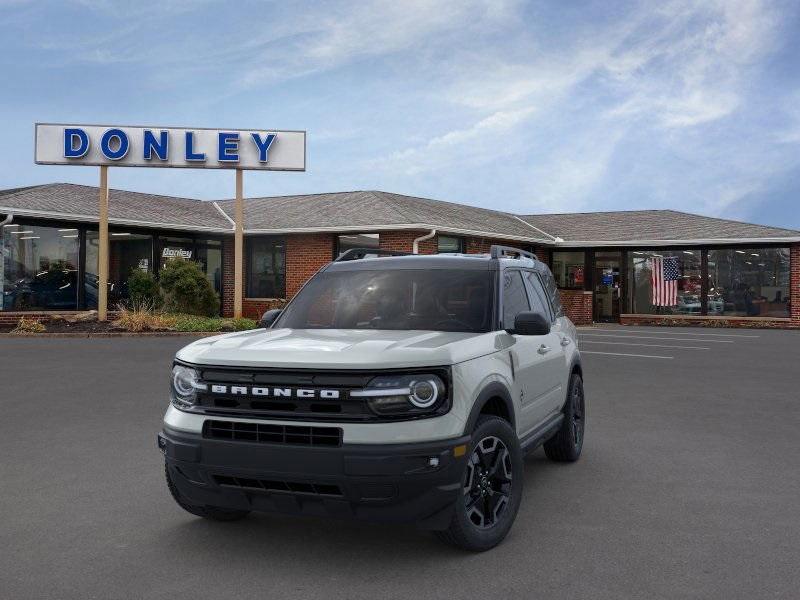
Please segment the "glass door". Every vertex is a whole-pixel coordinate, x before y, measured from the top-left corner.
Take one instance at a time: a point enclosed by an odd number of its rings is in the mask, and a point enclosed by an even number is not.
[[[622,296],[622,286],[621,271],[622,255],[620,251],[596,251],[594,255],[593,275],[594,289],[594,320],[600,322],[618,322],[620,313],[620,303]]]

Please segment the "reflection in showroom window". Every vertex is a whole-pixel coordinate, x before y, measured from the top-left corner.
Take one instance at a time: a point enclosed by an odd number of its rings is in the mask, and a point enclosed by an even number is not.
[[[700,315],[702,310],[702,271],[701,250],[637,250],[630,253],[630,271],[632,312],[638,314],[665,314]]]
[[[79,246],[77,229],[35,226],[20,224],[8,224],[2,227],[2,282],[0,288],[2,295],[2,310],[73,310],[77,308],[78,291],[77,287],[78,275],[77,269]]]
[[[585,277],[585,251],[554,251],[552,254],[552,272],[559,289],[573,289],[580,290],[584,289]]]
[[[790,318],[789,293],[790,269],[790,248],[723,248],[709,250],[708,257],[709,283],[708,315],[785,318]]]

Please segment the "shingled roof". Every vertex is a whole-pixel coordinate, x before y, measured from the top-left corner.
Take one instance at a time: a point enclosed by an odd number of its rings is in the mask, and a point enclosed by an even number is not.
[[[148,226],[169,229],[184,229],[204,231],[230,231],[231,224],[212,203],[199,200],[111,189],[109,193],[109,222],[116,224]],[[98,187],[61,183],[57,183],[0,191],[0,211],[13,213],[22,216],[36,216],[93,222],[98,220]]]
[[[509,213],[447,202],[378,191],[355,191],[320,194],[245,199],[245,231],[249,233],[336,232],[362,232],[397,229],[402,230],[437,229],[441,232],[554,245],[578,246],[701,243],[746,243],[750,241],[800,241],[800,231],[758,225],[667,210],[657,210],[527,215],[519,217]],[[112,224],[223,233],[231,233],[233,226],[234,200],[215,202],[110,189],[109,219]],[[59,183],[0,190],[0,212],[11,212],[17,215],[89,222],[97,222],[98,187]]]
[[[291,230],[306,231],[310,230],[355,231],[386,229],[437,229],[443,232],[501,237],[507,239],[517,239],[530,242],[547,241],[551,239],[512,214],[448,202],[377,191],[354,191],[320,194],[246,199],[245,230],[253,232],[277,232]],[[234,200],[226,200],[217,203],[232,219],[234,215]]]
[[[554,236],[574,245],[630,245],[653,242],[668,244],[709,241],[724,242],[745,242],[752,240],[787,239],[800,240],[800,231],[759,225],[724,219],[703,216],[671,210],[639,210],[631,211],[522,215],[522,219]]]

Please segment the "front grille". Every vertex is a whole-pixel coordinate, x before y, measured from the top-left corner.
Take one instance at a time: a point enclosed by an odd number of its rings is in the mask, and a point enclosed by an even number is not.
[[[341,446],[342,440],[342,429],[334,427],[320,427],[254,423],[212,420],[207,420],[203,428],[203,436],[212,439],[266,443],[315,446]]]
[[[277,480],[268,480],[219,475],[213,475],[213,479],[217,485],[224,487],[231,487],[243,489],[249,491],[260,491],[296,494],[305,494],[335,497],[342,497],[343,494],[339,486],[332,484],[300,482],[293,482]]]
[[[364,399],[349,398],[349,390],[364,388],[375,375],[364,372],[313,372],[294,370],[249,369],[206,367],[201,370],[201,377],[208,390],[198,392],[197,408],[207,414],[223,416],[255,416],[282,419],[333,420],[361,421],[377,419]],[[289,397],[259,396],[249,394],[233,393],[231,388],[237,385],[262,386],[266,388],[280,387],[294,391],[299,388],[314,391],[313,397],[303,398],[293,394]],[[339,398],[320,398],[320,390],[337,390]],[[228,392],[222,394],[213,392],[213,385],[225,386]]]
[[[216,417],[242,417],[297,421],[340,422],[386,421],[394,417],[378,415],[372,411],[366,399],[362,397],[350,397],[350,391],[364,389],[375,376],[390,374],[393,370],[368,371],[250,368],[211,366],[199,366],[201,383],[205,384],[205,390],[198,390],[196,405],[188,410]],[[403,369],[402,373],[426,372],[439,374],[450,389],[450,370],[444,367],[433,367],[422,369]],[[407,416],[400,416],[396,419],[405,420]]]

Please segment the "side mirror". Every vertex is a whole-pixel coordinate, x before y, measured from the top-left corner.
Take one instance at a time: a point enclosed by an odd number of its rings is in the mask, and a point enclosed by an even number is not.
[[[550,333],[551,325],[549,320],[539,312],[525,311],[517,314],[515,318],[514,329],[511,333],[521,335],[546,335]]]
[[[280,315],[282,313],[282,309],[272,309],[267,311],[263,314],[261,319],[257,325],[261,328],[270,328]]]

